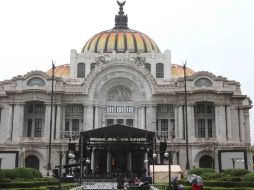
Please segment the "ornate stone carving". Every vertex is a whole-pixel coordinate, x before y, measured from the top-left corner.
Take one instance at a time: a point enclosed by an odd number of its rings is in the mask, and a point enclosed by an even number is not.
[[[132,94],[130,89],[124,86],[117,86],[110,89],[110,91],[108,93],[108,100],[111,101],[127,101],[131,100]]]

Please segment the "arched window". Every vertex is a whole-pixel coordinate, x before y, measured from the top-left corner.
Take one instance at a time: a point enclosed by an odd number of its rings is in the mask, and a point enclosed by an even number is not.
[[[94,70],[95,68],[96,63],[91,63],[90,67],[90,71]]]
[[[27,83],[28,86],[45,86],[45,81],[42,79],[38,77],[34,77],[30,79]]]
[[[195,134],[196,138],[213,138],[215,135],[215,108],[213,102],[197,102],[194,108],[195,116]]]
[[[200,87],[211,87],[212,85],[212,83],[209,79],[205,78],[200,78],[195,81],[195,86]]]
[[[78,63],[77,68],[77,78],[85,78],[85,64],[83,63]]]
[[[164,78],[164,65],[161,63],[157,63],[156,66],[156,78]]]
[[[214,161],[212,157],[208,155],[204,155],[206,156],[202,156],[199,161],[199,168],[214,168],[213,163]]]
[[[147,63],[145,63],[145,68],[151,72],[151,64]]]
[[[38,158],[36,156],[32,155],[28,156],[25,160],[25,167],[28,168],[33,168],[39,170],[40,163]]]

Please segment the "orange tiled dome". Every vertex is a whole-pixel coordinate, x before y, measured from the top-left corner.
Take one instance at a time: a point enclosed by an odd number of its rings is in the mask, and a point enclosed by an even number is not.
[[[83,53],[86,51],[88,51],[96,53],[104,52],[105,53],[111,53],[115,50],[118,53],[123,53],[127,51],[131,53],[136,53],[140,52],[144,53],[148,53],[152,51],[159,53],[160,51],[157,45],[156,44],[150,37],[143,33],[127,28],[116,28],[108,30],[99,33],[90,38],[83,48],[81,52]]]
[[[184,70],[182,65],[175,64],[171,64],[171,76],[175,78],[182,77],[184,77]],[[196,72],[191,69],[187,67],[186,68],[186,76],[190,76],[194,74]]]
[[[63,64],[65,65],[60,65],[55,67],[55,71],[54,73],[56,77],[65,77],[69,76],[70,70],[70,65],[68,64]],[[52,76],[52,69],[51,69],[46,72],[49,76]]]

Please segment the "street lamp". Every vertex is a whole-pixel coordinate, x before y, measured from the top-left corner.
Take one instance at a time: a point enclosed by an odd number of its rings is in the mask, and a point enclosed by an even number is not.
[[[242,158],[232,158],[233,169],[235,169],[235,162],[239,162],[237,163],[241,162],[244,163],[244,159]]]
[[[89,167],[88,167],[91,162],[89,158],[87,158],[85,162],[86,162],[86,177],[88,177],[88,171]]]
[[[164,156],[167,160],[168,158],[168,177],[169,183],[168,181],[169,185],[169,190],[171,190],[171,160],[170,155],[167,151],[166,153],[165,151]]]
[[[156,157],[157,159],[157,154],[155,153],[153,153],[152,157],[153,155],[153,185],[155,182],[155,178],[154,173],[155,175],[154,169],[154,165]]]
[[[64,155],[67,154],[68,158],[73,159],[75,158],[75,156],[72,152],[72,151],[67,150],[67,151],[60,150],[57,152],[59,155],[59,178],[61,182],[62,172],[62,160]]]

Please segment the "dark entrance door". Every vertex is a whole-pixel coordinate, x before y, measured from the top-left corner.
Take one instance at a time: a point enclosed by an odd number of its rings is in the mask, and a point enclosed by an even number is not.
[[[144,151],[140,150],[136,150],[132,151],[132,171],[139,176],[142,176],[144,172]]]
[[[36,156],[32,155],[28,156],[25,160],[25,167],[28,168],[33,168],[39,170],[39,160]]]
[[[127,160],[128,156],[126,151],[124,150],[114,150],[112,153],[111,159],[111,163],[112,171],[113,173],[117,173],[121,172],[122,173],[127,171]]]
[[[98,175],[105,174],[106,174],[107,168],[107,154],[106,150],[98,150],[97,152],[96,150],[95,158],[96,156],[95,169],[95,174],[100,174]]]
[[[202,157],[201,156],[199,163],[199,167],[202,168],[213,168],[213,158],[210,156],[206,155]]]

